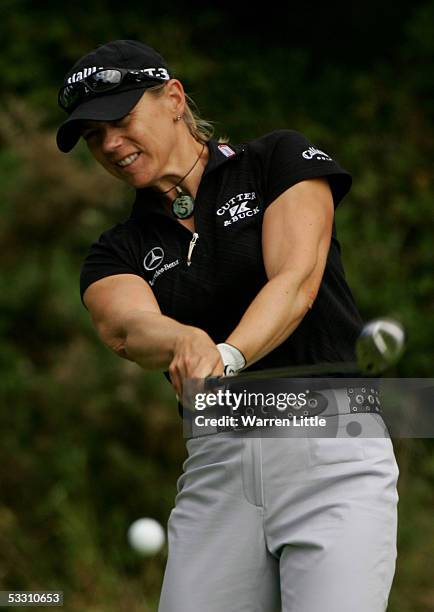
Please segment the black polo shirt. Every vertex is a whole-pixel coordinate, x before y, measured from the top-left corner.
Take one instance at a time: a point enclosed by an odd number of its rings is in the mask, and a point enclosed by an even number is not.
[[[223,342],[236,326],[249,305],[267,281],[262,257],[261,238],[262,221],[265,210],[281,193],[296,183],[309,178],[327,177],[332,190],[335,208],[351,187],[351,176],[326,153],[318,149],[300,133],[292,130],[278,130],[238,147],[209,141],[209,159],[197,192],[194,216],[198,237],[192,253],[190,266],[187,260],[192,234],[167,211],[156,192],[150,189],[139,189],[129,218],[103,233],[90,248],[81,272],[81,297],[90,284],[106,276],[125,273],[135,274],[148,281],[164,314],[182,323],[199,327],[206,331],[216,343]],[[323,280],[313,307],[288,339],[268,355],[253,365],[250,369],[353,360],[355,341],[363,325],[344,275],[335,224]]]

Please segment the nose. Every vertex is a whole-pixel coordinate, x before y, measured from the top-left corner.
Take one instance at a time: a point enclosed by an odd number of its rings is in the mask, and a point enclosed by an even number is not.
[[[101,142],[101,148],[104,154],[109,154],[113,152],[122,145],[122,138],[119,130],[115,127],[109,124],[105,124],[102,131]]]

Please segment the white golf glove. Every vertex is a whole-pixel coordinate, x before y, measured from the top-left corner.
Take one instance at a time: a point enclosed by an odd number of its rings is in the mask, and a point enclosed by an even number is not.
[[[216,345],[220,353],[224,366],[224,376],[230,376],[235,375],[243,369],[246,365],[246,361],[244,356],[239,349],[229,344],[225,343],[221,343]]]

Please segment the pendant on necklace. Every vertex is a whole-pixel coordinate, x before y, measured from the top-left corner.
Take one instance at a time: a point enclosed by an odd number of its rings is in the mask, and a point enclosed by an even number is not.
[[[176,187],[177,194],[176,198],[172,201],[172,211],[175,216],[180,219],[188,219],[193,215],[195,202],[193,198],[189,195],[183,192],[183,191],[180,187]]]

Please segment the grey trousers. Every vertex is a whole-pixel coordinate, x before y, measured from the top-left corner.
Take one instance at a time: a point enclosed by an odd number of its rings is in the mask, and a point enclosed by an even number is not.
[[[391,440],[387,438],[346,438],[268,437],[250,432],[246,434],[223,433],[187,440],[188,455],[177,483],[178,493],[168,523],[169,553],[158,612],[385,612],[395,569],[398,496],[396,486],[399,473]],[[374,415],[358,415],[361,420],[372,419]]]

